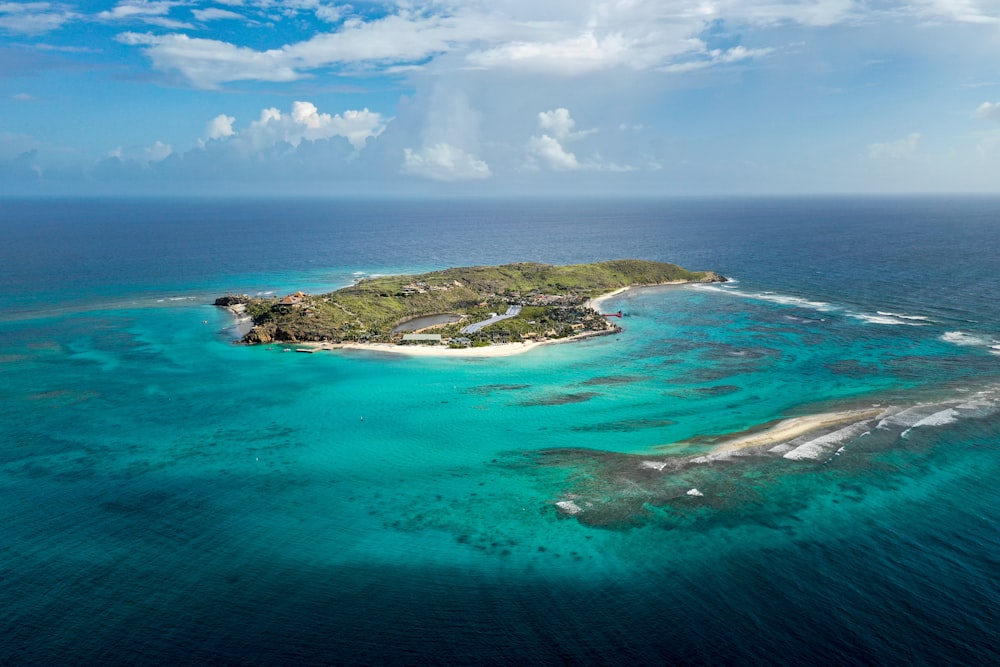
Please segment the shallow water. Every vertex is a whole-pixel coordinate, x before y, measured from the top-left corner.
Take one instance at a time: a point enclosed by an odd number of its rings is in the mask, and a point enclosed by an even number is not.
[[[0,322],[0,520],[0,661],[7,663],[293,662],[500,663],[698,662],[988,664],[997,660],[998,541],[996,476],[1000,471],[1000,318],[990,288],[1000,236],[1000,202],[986,200],[757,200],[724,202],[363,204],[287,203],[249,207],[233,203],[99,202],[5,204],[2,277],[12,298]],[[623,333],[497,359],[426,359],[348,351],[303,355],[236,346],[228,314],[206,304],[224,291],[275,292],[330,289],[364,275],[519,260],[570,262],[629,256],[660,259],[735,276],[733,284],[634,290],[610,299],[605,309],[625,312]],[[783,419],[877,406],[879,414],[734,454],[718,455],[735,434],[755,433]]]

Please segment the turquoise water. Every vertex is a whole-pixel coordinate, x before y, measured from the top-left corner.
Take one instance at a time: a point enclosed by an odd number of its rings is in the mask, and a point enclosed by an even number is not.
[[[980,200],[762,201],[756,202],[452,204],[289,204],[250,213],[235,204],[98,203],[9,205],[5,230],[14,230],[2,270],[14,303],[0,323],[0,519],[0,658],[4,663],[613,663],[617,662],[987,664],[997,661],[998,548],[996,475],[1000,472],[1000,318],[983,277],[995,275],[1000,203]],[[305,354],[237,346],[228,314],[207,304],[220,292],[333,288],[361,274],[515,260],[584,261],[635,255],[720,271],[737,279],[728,285],[636,289],[612,299],[605,308],[626,311],[623,333],[496,359],[429,359],[350,351]],[[876,406],[880,415],[731,456],[716,456],[718,444],[783,419]],[[282,244],[284,216],[296,219],[301,239]],[[488,245],[465,228],[472,222],[490,230]]]

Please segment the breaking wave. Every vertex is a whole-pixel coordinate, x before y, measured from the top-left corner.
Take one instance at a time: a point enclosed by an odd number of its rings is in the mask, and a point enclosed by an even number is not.
[[[697,288],[759,301],[764,301],[780,305],[828,313],[841,313],[848,317],[872,324],[888,325],[927,326],[934,322],[931,318],[923,315],[914,315],[878,310],[875,314],[850,310],[845,307],[818,300],[813,300],[798,296],[788,295],[770,291],[754,292],[747,292],[739,290],[735,285],[724,284],[720,286],[716,284],[699,284],[692,286]]]
[[[948,331],[940,336],[940,340],[956,345],[967,347],[982,347],[989,348],[991,353],[996,354],[1000,354],[1000,341],[991,338],[987,336],[959,331]]]
[[[850,317],[874,324],[893,325],[920,326],[927,326],[931,323],[930,318],[923,316],[914,316],[892,313],[884,311],[877,311],[876,314],[849,312],[845,313]]]

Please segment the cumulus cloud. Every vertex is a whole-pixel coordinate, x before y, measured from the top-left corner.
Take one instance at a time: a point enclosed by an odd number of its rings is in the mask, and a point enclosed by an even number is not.
[[[567,147],[571,143],[578,142],[598,132],[596,128],[580,131],[576,131],[576,122],[572,117],[568,109],[562,107],[552,110],[540,112],[537,117],[539,129],[544,133],[530,137],[527,145],[528,161],[527,165],[528,169],[546,168],[555,171],[595,171],[617,173],[637,171],[638,167],[628,164],[622,164],[603,158],[599,152],[591,152],[583,160]],[[620,138],[611,147],[621,149]],[[629,128],[624,125],[619,125],[619,129]],[[641,126],[633,126],[633,129],[641,129]]]
[[[303,129],[301,138],[312,140],[337,136],[345,137],[356,148],[362,148],[370,137],[377,137],[384,131],[387,121],[378,113],[372,112],[365,108],[361,110],[349,110],[333,116],[327,113],[320,113],[315,105],[309,102],[297,101],[293,103],[291,117],[295,124]],[[293,137],[289,142],[296,143]]]
[[[405,172],[441,181],[481,180],[490,177],[491,173],[488,164],[470,153],[446,143],[439,143],[416,151],[409,148],[404,149],[404,163],[403,168]]]
[[[544,134],[540,136],[533,136],[529,141],[529,152],[534,156],[539,158],[549,167],[558,171],[569,171],[578,170],[583,167],[574,154],[566,150],[556,138]]]
[[[226,138],[234,135],[235,133],[232,126],[236,119],[232,116],[221,114],[210,120],[205,131],[205,139],[209,140]]]
[[[976,109],[975,114],[977,118],[989,120],[1000,120],[1000,102],[991,103],[989,102],[985,102]]]
[[[540,112],[538,116],[538,125],[544,134],[530,137],[528,144],[529,157],[536,158],[545,166],[556,171],[572,171],[584,169],[601,169],[600,162],[593,160],[581,162],[574,153],[565,148],[566,143],[576,141],[597,132],[597,130],[574,131],[576,123],[567,108],[561,108]]]
[[[356,150],[364,147],[368,139],[379,136],[385,129],[389,121],[380,114],[365,108],[361,110],[348,110],[340,114],[321,113],[314,103],[306,101],[294,101],[290,113],[283,113],[276,108],[267,108],[262,110],[258,119],[250,123],[248,127],[240,132],[234,130],[235,117],[221,114],[209,121],[205,133],[205,138],[219,140],[239,137],[250,147],[256,150],[281,143],[296,147],[303,141],[315,141],[339,137],[345,138]]]
[[[557,109],[538,113],[539,128],[544,131],[551,132],[559,141],[575,140],[590,134],[597,133],[597,129],[591,129],[579,132],[573,132],[576,123],[567,108],[557,108]]]
[[[911,133],[905,138],[894,141],[879,143],[873,143],[868,146],[868,153],[870,158],[875,159],[910,159],[916,156],[919,140],[921,136],[919,133]]]

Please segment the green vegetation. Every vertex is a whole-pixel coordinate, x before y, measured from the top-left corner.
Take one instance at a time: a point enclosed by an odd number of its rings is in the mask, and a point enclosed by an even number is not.
[[[539,337],[565,337],[584,330],[601,331],[615,328],[582,304],[590,298],[627,286],[660,284],[679,281],[712,282],[726,280],[711,272],[691,272],[672,264],[638,260],[617,260],[598,263],[562,266],[531,263],[521,263],[498,266],[453,268],[415,276],[392,276],[367,279],[331,293],[320,295],[295,294],[280,298],[222,297],[215,302],[228,308],[241,303],[255,325],[244,340],[248,343],[326,341],[388,342],[400,338],[392,333],[394,326],[412,318],[435,314],[452,313],[464,316],[461,322],[433,327],[445,337],[459,337],[465,325],[489,318],[493,313],[504,313],[510,304],[523,306],[520,315],[494,324],[468,336],[472,345]]]

